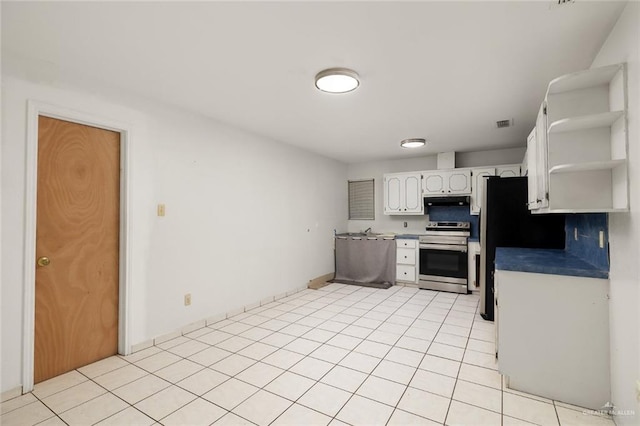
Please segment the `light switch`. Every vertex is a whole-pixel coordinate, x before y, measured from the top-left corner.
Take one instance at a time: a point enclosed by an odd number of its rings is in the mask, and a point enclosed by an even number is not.
[[[162,217],[166,216],[165,215],[165,204],[158,204],[157,209],[157,216]]]

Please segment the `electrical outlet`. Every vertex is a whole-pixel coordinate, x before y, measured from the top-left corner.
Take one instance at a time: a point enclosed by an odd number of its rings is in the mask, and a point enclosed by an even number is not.
[[[604,248],[605,245],[604,240],[604,231],[602,230],[600,231],[599,232],[599,246],[600,248]]]
[[[574,227],[574,240],[577,241],[578,239],[578,228],[576,227]]]
[[[192,299],[191,298],[191,294],[189,293],[184,295],[184,305],[186,306],[190,306],[191,304]]]
[[[162,217],[166,216],[165,215],[165,204],[158,204],[157,209],[157,216]]]

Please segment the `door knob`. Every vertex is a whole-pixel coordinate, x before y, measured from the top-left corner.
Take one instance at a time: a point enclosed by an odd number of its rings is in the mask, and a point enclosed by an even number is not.
[[[43,257],[45,256],[38,258],[37,262],[38,266],[45,267],[43,266],[48,266],[50,263],[50,259],[47,257]]]

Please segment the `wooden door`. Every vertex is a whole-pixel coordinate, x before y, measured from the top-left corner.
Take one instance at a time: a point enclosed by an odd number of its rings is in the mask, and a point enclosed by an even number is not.
[[[35,338],[34,381],[36,383],[91,363],[117,353],[118,339],[119,233],[120,133],[45,117],[39,117],[37,199],[36,258]]]

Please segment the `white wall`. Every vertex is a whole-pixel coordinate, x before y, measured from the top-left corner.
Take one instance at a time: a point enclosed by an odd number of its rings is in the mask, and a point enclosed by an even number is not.
[[[456,167],[478,167],[508,164],[519,164],[523,161],[526,150],[526,140],[520,141],[523,147],[467,152],[461,152],[456,154]]]
[[[370,227],[375,232],[418,233],[424,232],[428,216],[424,215],[410,216],[384,215],[383,210],[383,175],[387,173],[431,170],[437,168],[437,155],[404,159],[349,164],[347,175],[349,180],[375,178],[375,220],[348,220],[348,232],[358,232]],[[506,164],[521,164],[526,148],[523,148],[456,153],[456,167],[465,167],[488,166]],[[406,221],[407,227],[403,226]]]
[[[68,88],[63,89],[29,82],[4,74],[2,80],[2,253],[2,363],[1,392],[21,385],[24,197],[25,175],[26,101],[33,99],[128,123],[132,126],[131,153],[132,189],[132,291],[131,310],[133,314],[131,342],[135,344],[180,328],[185,325],[304,286],[308,280],[333,271],[333,229],[346,230],[347,204],[345,164],[231,128],[204,117],[131,97],[113,100]],[[166,217],[155,216],[157,203],[166,203]],[[192,293],[192,306],[183,306],[184,293]]]
[[[630,198],[630,213],[621,213],[609,214],[609,233],[611,265],[610,270],[610,334],[612,397],[612,402],[618,410],[635,410],[635,416],[625,415],[616,416],[617,425],[640,425],[640,406],[637,399],[638,385],[636,381],[640,380],[640,280],[639,276],[640,242],[640,75],[640,2],[629,2],[591,66],[597,67],[615,63],[626,62],[628,66],[628,123]]]

